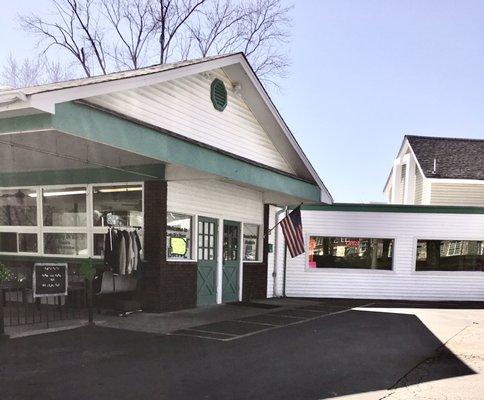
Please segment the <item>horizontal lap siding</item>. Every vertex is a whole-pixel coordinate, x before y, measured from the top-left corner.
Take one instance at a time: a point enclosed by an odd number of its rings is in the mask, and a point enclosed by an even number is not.
[[[427,214],[419,213],[326,212],[318,211],[303,211],[303,222],[306,245],[309,234],[332,236],[367,237],[382,238],[395,238],[394,271],[356,270],[329,269],[325,270],[305,270],[307,253],[292,259],[288,256],[287,267],[286,294],[292,297],[339,297],[426,300],[484,300],[484,272],[414,272],[416,238],[484,240],[484,215]],[[282,262],[278,261],[278,276],[283,276]]]
[[[228,219],[237,221],[254,223],[259,224],[263,224],[263,206],[262,193],[232,184],[211,180],[205,181],[175,182],[168,182],[168,211],[177,212],[181,212],[189,214]]]
[[[431,190],[431,204],[440,205],[484,206],[484,184],[448,184],[432,183]]]
[[[228,94],[228,105],[223,112],[215,110],[210,99],[210,86],[213,78],[207,78],[200,74],[161,83],[156,85],[89,98],[90,102],[128,116],[174,132],[189,138],[221,149],[234,154],[290,173],[294,172],[277,150],[255,117],[241,97],[234,94],[232,88],[232,84],[221,70],[212,71],[214,76],[224,81]]]

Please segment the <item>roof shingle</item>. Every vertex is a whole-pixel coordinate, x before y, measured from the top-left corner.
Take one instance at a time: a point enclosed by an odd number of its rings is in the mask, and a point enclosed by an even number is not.
[[[427,178],[438,178],[461,179],[484,180],[484,140],[480,139],[468,139],[418,136],[405,135],[424,173]],[[436,170],[433,174],[434,166],[434,158],[436,161]]]

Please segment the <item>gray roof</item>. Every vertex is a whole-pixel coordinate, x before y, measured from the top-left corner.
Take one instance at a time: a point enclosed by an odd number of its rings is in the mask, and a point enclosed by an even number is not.
[[[432,137],[405,135],[426,177],[431,178],[440,178],[461,179],[484,180],[484,139],[475,139]],[[434,165],[434,158],[436,161],[436,173],[433,173]]]

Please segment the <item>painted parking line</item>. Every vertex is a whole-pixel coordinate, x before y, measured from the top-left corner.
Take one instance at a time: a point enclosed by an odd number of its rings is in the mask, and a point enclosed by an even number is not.
[[[261,333],[281,328],[300,324],[322,318],[347,312],[359,307],[368,307],[376,303],[365,304],[321,314],[321,310],[317,310],[312,313],[305,313],[306,317],[299,317],[288,315],[282,315],[283,312],[290,311],[293,313],[301,309],[295,309],[280,311],[273,313],[268,313],[246,318],[242,320],[230,320],[186,329],[173,332],[168,334],[172,336],[183,336],[222,341],[226,342],[240,339]],[[286,323],[280,324],[275,324],[246,320],[253,317],[266,318],[274,317],[279,318],[286,318]],[[245,333],[235,333],[236,330],[245,330]],[[251,324],[253,329],[249,328]]]

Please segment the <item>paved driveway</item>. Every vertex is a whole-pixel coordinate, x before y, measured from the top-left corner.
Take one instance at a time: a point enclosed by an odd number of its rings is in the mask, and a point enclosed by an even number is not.
[[[445,352],[445,366],[414,378],[411,372],[446,349],[442,342],[456,335],[470,323],[467,317],[457,321],[449,313],[438,324],[448,320],[448,329],[442,329],[436,335],[412,312],[395,312],[394,308],[373,309],[339,310],[335,313],[323,313],[328,309],[324,303],[318,306],[319,315],[308,314],[308,309],[301,309],[299,315],[292,315],[295,323],[281,324],[281,318],[291,319],[277,310],[263,313],[266,319],[272,313],[272,322],[245,321],[237,324],[269,328],[244,333],[222,325],[191,327],[189,332],[177,332],[170,334],[153,334],[99,327],[78,329],[10,340],[0,345],[0,399],[263,399],[319,399],[350,395],[365,396],[374,393],[388,393],[387,388],[461,377],[475,377],[477,373],[449,351]]]

